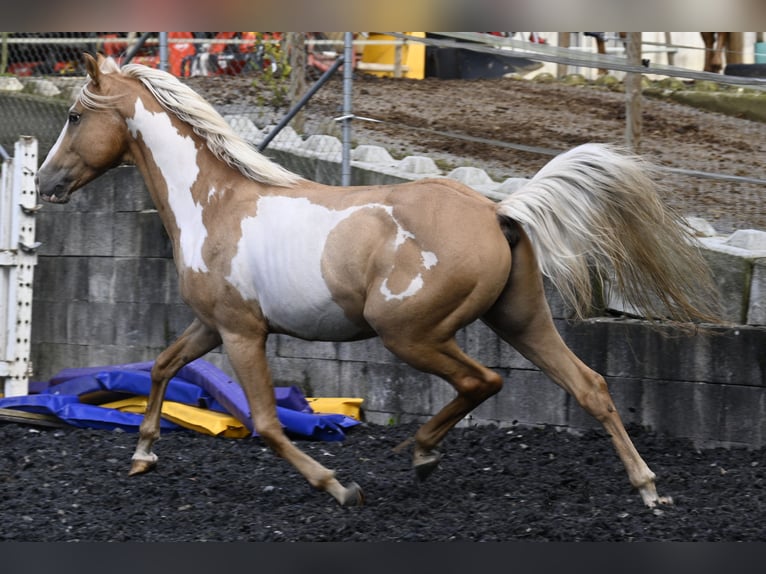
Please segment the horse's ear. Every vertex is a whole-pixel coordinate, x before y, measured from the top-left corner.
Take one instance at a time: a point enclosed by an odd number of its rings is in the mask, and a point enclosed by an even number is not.
[[[84,53],[86,71],[91,78],[93,84],[97,87],[99,84],[101,72],[100,69],[100,62],[97,62],[95,58],[89,53]],[[103,56],[99,55],[99,59],[103,59]]]

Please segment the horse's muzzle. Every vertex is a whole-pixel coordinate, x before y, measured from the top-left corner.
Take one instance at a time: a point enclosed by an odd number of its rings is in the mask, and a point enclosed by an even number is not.
[[[39,174],[35,178],[36,189],[39,197],[45,202],[62,204],[68,202],[70,198],[70,185],[60,182],[51,187],[43,185],[41,186]]]

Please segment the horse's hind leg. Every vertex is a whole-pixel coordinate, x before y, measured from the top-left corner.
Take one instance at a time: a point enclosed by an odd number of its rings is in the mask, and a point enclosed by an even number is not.
[[[160,418],[163,399],[170,379],[185,365],[203,355],[221,344],[221,339],[217,332],[209,328],[196,318],[178,339],[159,355],[154,364],[151,373],[152,383],[146,413],[139,429],[139,439],[132,460],[129,476],[149,471],[156,465],[157,457],[152,451],[153,444],[160,437]]]
[[[399,333],[397,338],[390,340],[382,336],[385,346],[400,358],[419,370],[435,374],[449,382],[457,392],[457,396],[419,428],[414,437],[413,467],[421,480],[427,478],[439,463],[440,455],[436,449],[450,429],[475,408],[502,388],[503,381],[500,375],[482,365],[464,353],[452,337],[444,341],[430,341],[425,334],[404,338]]]
[[[626,469],[631,484],[639,491],[645,504],[651,508],[660,503],[672,503],[671,499],[658,496],[655,485],[655,476],[635,448],[626,431],[610,395],[603,377],[586,366],[564,343],[554,325],[544,293],[542,279],[528,240],[525,236],[513,250],[513,266],[510,279],[506,290],[498,301],[483,318],[500,336],[536,365],[554,381],[570,393],[585,410],[601,423],[611,438],[618,454]]]

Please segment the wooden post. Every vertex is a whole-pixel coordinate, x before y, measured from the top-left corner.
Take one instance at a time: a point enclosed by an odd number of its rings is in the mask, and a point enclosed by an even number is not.
[[[558,46],[562,48],[570,48],[570,32],[558,32]],[[568,68],[567,64],[557,64],[557,77],[560,78],[566,76]]]
[[[288,91],[288,97],[291,107],[295,105],[304,95],[307,89],[306,82],[306,69],[307,65],[306,50],[306,34],[299,32],[287,32],[285,38],[285,48],[287,52],[289,64],[291,69],[290,78],[290,83]],[[292,126],[298,133],[302,133],[305,123],[305,115],[302,109],[295,116],[292,121]]]
[[[726,64],[739,64],[743,63],[744,41],[744,36],[742,32],[729,32],[726,54]]]
[[[402,58],[403,42],[400,40],[396,40],[394,56],[394,65],[393,78],[402,78]]]
[[[674,54],[671,50],[672,43],[671,32],[665,32],[665,38],[667,62],[668,66],[674,66]]]
[[[641,114],[641,84],[642,74],[638,72],[628,72],[625,77],[626,105],[626,130],[625,134],[627,147],[635,153],[638,153],[640,145],[642,123]],[[641,32],[628,32],[627,37],[627,60],[630,65],[641,66]]]

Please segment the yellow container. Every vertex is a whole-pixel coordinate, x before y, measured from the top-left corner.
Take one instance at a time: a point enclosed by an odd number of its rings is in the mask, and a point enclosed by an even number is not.
[[[364,46],[361,61],[357,63],[357,69],[369,73],[382,77],[403,77],[417,79],[423,79],[425,75],[425,44],[413,42],[407,42],[400,46],[392,44],[369,44]],[[375,33],[370,33],[369,40],[376,41],[385,41],[398,42],[397,38],[387,35]],[[404,32],[408,35],[424,38],[426,32]],[[395,66],[397,49],[399,49],[401,66],[398,71]]]

